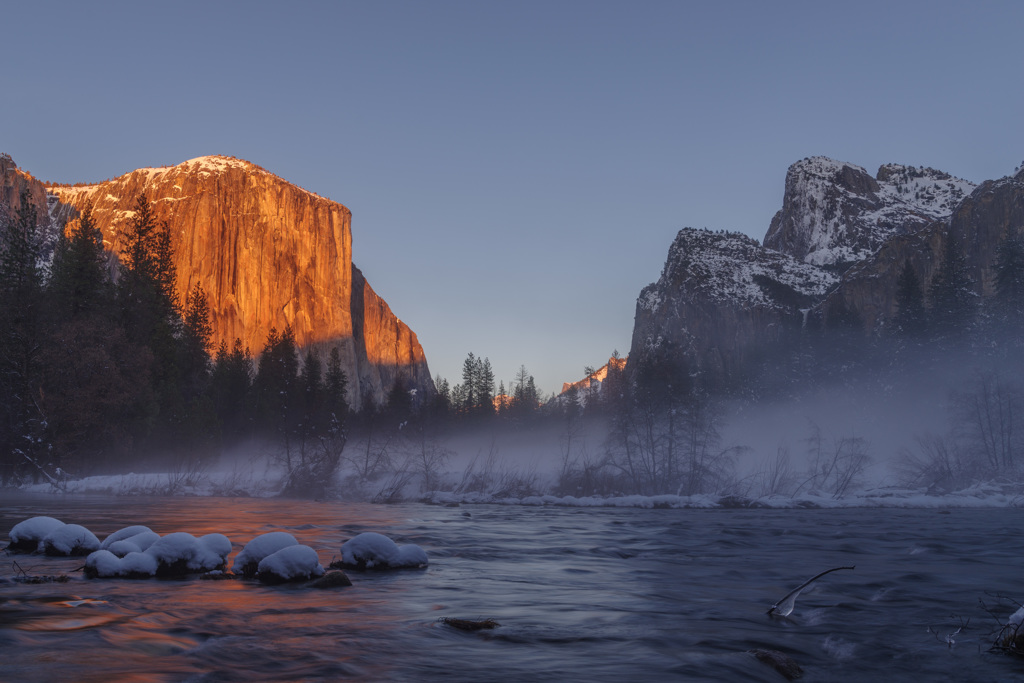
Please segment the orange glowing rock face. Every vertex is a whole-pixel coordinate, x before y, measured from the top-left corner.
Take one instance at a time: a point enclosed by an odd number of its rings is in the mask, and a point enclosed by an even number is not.
[[[173,167],[142,169],[93,185],[48,187],[61,203],[55,213],[58,220],[67,221],[90,202],[106,248],[120,255],[139,193],[145,194],[158,221],[170,225],[177,270],[177,289],[180,299],[198,283],[207,293],[215,342],[239,340],[258,355],[271,329],[291,326],[299,347],[311,346],[323,352],[337,346],[350,381],[350,401],[356,408],[366,398],[380,403],[398,377],[419,390],[434,389],[423,352],[415,335],[372,290],[352,264],[351,213],[345,206],[297,187],[251,163],[227,157],[215,156],[190,160]]]
[[[580,391],[585,391],[598,386],[606,379],[610,368],[620,371],[623,371],[626,365],[627,357],[614,358],[609,358],[609,362],[583,379],[576,382],[567,382],[563,383],[561,395],[573,389]]]

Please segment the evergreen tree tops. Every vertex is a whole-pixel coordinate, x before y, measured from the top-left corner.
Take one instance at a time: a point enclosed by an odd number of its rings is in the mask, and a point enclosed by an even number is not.
[[[939,266],[932,279],[930,289],[930,297],[931,307],[930,316],[935,333],[941,336],[957,335],[963,332],[973,319],[975,298],[972,287],[973,281],[969,274],[965,258],[959,243],[951,232],[947,232],[942,257]]]
[[[79,219],[71,224],[59,237],[54,253],[49,286],[57,314],[64,318],[75,318],[80,315],[109,307],[113,292],[106,269],[107,258],[103,250],[101,231],[94,223],[91,205],[84,208]]]
[[[895,296],[896,310],[893,320],[893,326],[898,334],[910,337],[917,337],[925,333],[927,322],[927,313],[924,303],[924,296],[921,281],[908,258],[904,264],[897,281]]]

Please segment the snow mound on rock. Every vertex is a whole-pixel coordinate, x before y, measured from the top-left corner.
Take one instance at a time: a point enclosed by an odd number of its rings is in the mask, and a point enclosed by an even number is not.
[[[264,558],[259,562],[257,576],[261,581],[272,583],[306,580],[324,575],[324,569],[320,563],[316,551],[306,545],[292,545],[283,548]]]
[[[86,555],[100,548],[100,542],[94,534],[83,526],[75,524],[62,524],[45,536],[42,541],[42,546],[46,554],[53,556]]]
[[[13,527],[9,533],[10,543],[9,549],[13,551],[34,552],[38,550],[44,538],[59,527],[64,526],[64,522],[48,516],[38,516],[24,520]]]
[[[159,564],[156,575],[176,575],[220,569],[225,565],[227,555],[230,551],[230,541],[225,551],[222,539],[227,539],[220,534],[211,534],[198,539],[186,532],[175,532],[162,537],[151,545],[144,553],[155,558]]]
[[[418,545],[410,544],[399,546],[387,536],[374,532],[363,532],[344,543],[341,548],[343,566],[361,569],[416,568],[429,564],[426,552]]]
[[[143,533],[148,532],[153,533],[149,527],[141,525],[135,525],[123,528],[111,534],[105,538],[101,544],[101,549],[107,549],[115,542],[126,540]]]
[[[146,550],[160,538],[159,534],[151,531],[145,531],[133,536],[112,542],[108,545],[101,545],[101,549],[106,549],[113,553],[119,557],[123,557],[131,552],[142,552]]]
[[[101,549],[91,554],[86,560],[86,574],[91,577],[110,578],[120,577],[129,578],[148,578],[156,575],[159,568],[159,561],[151,554],[140,552],[129,552],[122,559],[109,550]]]
[[[298,545],[298,541],[290,533],[277,531],[266,533],[253,538],[236,557],[231,569],[236,573],[241,573],[247,576],[255,575],[262,560],[284,548]]]

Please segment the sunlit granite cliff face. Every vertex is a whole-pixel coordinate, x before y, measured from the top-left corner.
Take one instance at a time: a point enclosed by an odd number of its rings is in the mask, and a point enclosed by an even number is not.
[[[22,194],[27,191],[29,200],[36,208],[38,224],[46,224],[49,220],[47,213],[47,196],[45,188],[41,182],[19,168],[9,155],[0,153],[0,223],[4,223],[9,220],[13,220],[21,207]]]
[[[381,402],[399,377],[412,388],[428,393],[434,390],[424,354],[415,334],[393,314],[352,265],[351,213],[345,206],[297,187],[251,163],[227,157],[213,156],[190,160],[173,167],[140,169],[100,184],[77,186],[51,186],[48,191],[59,199],[56,218],[64,222],[90,203],[107,250],[120,255],[139,193],[146,195],[158,220],[168,222],[176,258],[178,294],[182,297],[198,283],[208,295],[215,340],[231,342],[237,337],[256,354],[262,349],[270,329],[291,326],[300,347],[339,348],[350,383],[350,400],[356,408],[366,400]]]

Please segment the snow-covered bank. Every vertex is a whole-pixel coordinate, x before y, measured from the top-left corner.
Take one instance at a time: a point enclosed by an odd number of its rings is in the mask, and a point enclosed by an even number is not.
[[[953,492],[932,492],[922,489],[894,487],[879,487],[849,492],[839,499],[824,493],[809,492],[793,497],[776,495],[760,497],[714,494],[682,495],[560,496],[538,491],[518,496],[486,491],[437,490],[422,494],[414,482],[409,482],[402,494],[389,498],[386,502],[419,501],[442,505],[467,504],[492,504],[538,506],[659,508],[737,508],[788,509],[811,508],[979,508],[1024,507],[1024,482],[984,482]],[[274,481],[265,479],[247,481],[245,486],[224,487],[224,481],[213,474],[169,492],[165,485],[170,474],[132,474],[95,476],[67,482],[62,490],[47,484],[25,485],[18,490],[33,493],[121,495],[125,496],[148,495],[273,497],[278,494]],[[368,483],[359,491],[348,489],[352,500],[373,501],[373,489],[380,487],[378,483]],[[337,500],[349,500],[350,496],[339,494]],[[545,488],[538,481],[537,489]]]
[[[838,500],[827,495],[806,494],[795,497],[773,496],[754,498],[728,495],[702,494],[690,496],[664,495],[591,496],[583,497],[547,495],[528,496],[520,498],[490,496],[486,494],[455,494],[444,492],[434,492],[425,497],[426,501],[438,504],[479,504],[484,503],[510,505],[584,507],[624,507],[653,509],[658,508],[684,509],[689,508],[715,509],[727,508],[736,509],[907,508],[981,508],[1024,507],[1024,485],[985,483],[955,492],[939,494],[918,490],[890,487],[854,492]]]

